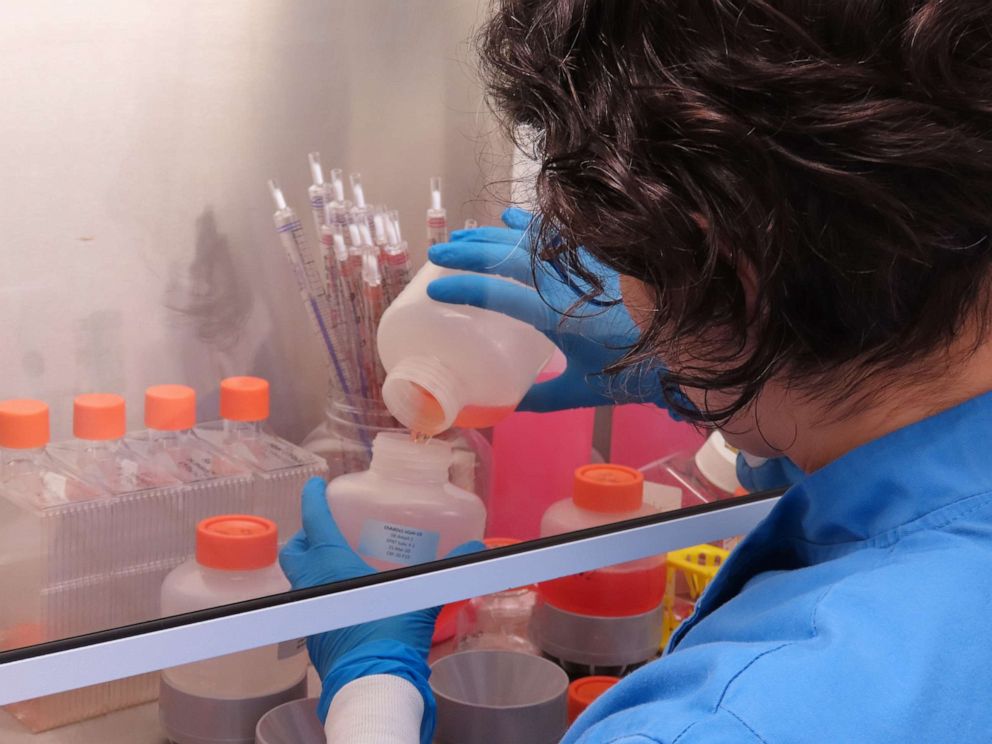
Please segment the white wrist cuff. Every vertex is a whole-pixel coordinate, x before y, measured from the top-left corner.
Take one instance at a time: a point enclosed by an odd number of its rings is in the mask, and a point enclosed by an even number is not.
[[[424,699],[415,686],[406,680],[393,675],[381,674],[362,677],[343,686],[332,699],[325,725],[325,733],[328,744],[419,744],[421,722],[424,710]]]

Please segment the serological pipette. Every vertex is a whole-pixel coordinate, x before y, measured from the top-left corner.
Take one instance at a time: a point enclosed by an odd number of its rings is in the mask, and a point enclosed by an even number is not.
[[[428,246],[448,241],[448,234],[447,214],[442,204],[441,177],[432,177],[430,181],[431,203],[426,215]]]
[[[327,184],[328,188],[325,199],[325,224],[338,224],[345,230],[347,218],[353,204],[345,199],[343,172],[340,168],[330,170],[330,180]]]
[[[409,282],[411,277],[411,271],[408,247],[405,241],[401,241],[395,227],[394,221],[387,216],[383,221],[387,239],[387,245],[382,254],[382,269],[384,289],[387,305],[392,303]]]
[[[293,271],[301,297],[313,323],[323,342],[340,389],[348,395],[353,389],[345,364],[338,354],[345,346],[342,339],[346,336],[343,314],[334,312],[328,300],[321,271],[308,245],[301,223],[294,210],[288,206],[281,190],[273,179],[268,184],[276,206],[273,221]]]
[[[398,210],[390,210],[388,215],[391,221],[397,237],[398,241],[402,241],[402,237],[399,213]]]
[[[310,152],[308,157],[312,178],[312,184],[309,188],[308,192],[314,224],[320,247],[322,264],[326,267],[332,247],[330,243],[330,235],[325,229],[328,223],[327,218],[327,206],[330,200],[329,195],[334,191],[329,183],[325,183],[321,164],[319,152]]]
[[[354,204],[351,210],[356,219],[369,225],[370,229],[372,220],[371,210],[368,206],[360,173],[352,173],[349,178],[351,187]]]
[[[381,390],[386,375],[377,352],[376,337],[379,323],[386,306],[385,293],[377,257],[371,253],[366,253],[363,257],[363,268],[362,272],[363,288],[364,341],[363,348],[370,397],[381,401]]]

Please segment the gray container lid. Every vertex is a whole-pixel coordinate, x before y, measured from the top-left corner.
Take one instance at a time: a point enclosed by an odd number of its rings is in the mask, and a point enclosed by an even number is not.
[[[278,692],[258,697],[238,699],[223,699],[200,696],[184,692],[171,684],[164,674],[160,686],[159,709],[160,721],[170,740],[176,744],[254,744],[257,723],[268,711],[287,702],[305,697],[307,693],[307,680],[305,675],[296,685]]]
[[[561,660],[591,667],[622,667],[640,663],[658,655],[662,639],[663,605],[640,615],[621,617],[607,617],[582,615],[562,610],[539,598],[531,618],[530,635],[535,644],[546,654]]]
[[[435,740],[439,744],[556,744],[567,729],[567,699],[568,677],[560,667],[541,657],[513,651],[493,650],[472,650],[449,655],[434,663],[430,682],[437,704],[437,725]]]
[[[255,733],[255,744],[326,744],[324,729],[317,715],[318,698],[307,698],[282,704],[266,713],[259,721]]]

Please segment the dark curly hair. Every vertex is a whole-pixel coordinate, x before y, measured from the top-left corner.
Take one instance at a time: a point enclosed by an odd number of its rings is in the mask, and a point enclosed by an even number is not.
[[[977,307],[983,334],[988,330],[987,279],[992,250],[992,4],[989,0],[499,0],[479,38],[483,71],[494,107],[541,164],[536,187],[544,230],[561,233],[548,252],[603,291],[579,260],[579,245],[617,271],[644,281],[655,297],[655,319],[612,372],[675,350],[681,337],[703,340],[664,382],[674,408],[696,421],[721,422],[746,406],[770,378],[783,372],[796,385],[813,391],[826,379],[847,381],[842,398],[868,376],[902,367],[951,345]],[[680,386],[731,393],[732,403],[717,410],[688,411],[674,393]],[[748,305],[743,284],[751,276],[754,302]]]

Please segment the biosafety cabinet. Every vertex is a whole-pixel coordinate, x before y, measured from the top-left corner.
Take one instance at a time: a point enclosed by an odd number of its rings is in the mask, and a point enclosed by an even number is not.
[[[360,260],[356,282],[373,311],[393,281],[423,264],[430,239],[468,224],[496,225],[506,203],[528,203],[530,164],[515,151],[489,111],[477,74],[472,39],[489,5],[479,0],[265,0],[156,3],[58,0],[5,7],[0,46],[4,50],[0,123],[0,219],[6,231],[0,257],[0,401],[31,399],[47,404],[47,429],[16,440],[38,453],[49,440],[55,465],[23,495],[3,501],[0,520],[0,742],[161,743],[156,699],[159,670],[267,645],[299,650],[299,639],[316,632],[638,560],[743,534],[769,512],[774,496],[745,496],[712,502],[679,496],[679,486],[646,473],[653,513],[632,520],[539,539],[541,514],[554,502],[569,497],[576,466],[607,460],[636,468],[703,446],[701,436],[648,405],[570,412],[557,419],[510,417],[493,429],[459,429],[446,436],[452,450],[450,482],[483,498],[488,510],[487,537],[524,540],[480,553],[328,585],[162,617],[156,601],[167,574],[195,553],[195,521],[221,513],[257,514],[275,521],[283,544],[299,524],[298,490],[307,477],[362,470],[375,435],[398,428],[377,397],[334,363],[363,359],[355,375],[374,382],[377,364],[355,326],[343,341],[325,275],[342,246],[346,260],[357,247],[378,251],[379,265]],[[184,385],[195,393],[184,457],[162,460],[161,413],[148,417],[146,389],[167,384]],[[130,463],[112,479],[80,471],[79,440],[115,442],[109,460]],[[221,379],[250,377],[267,380],[265,416],[250,402],[225,404]],[[96,426],[73,425],[80,394],[112,395]],[[338,225],[330,205],[339,168],[349,207]],[[274,224],[270,180],[276,181],[289,209]],[[363,213],[347,176],[361,173]],[[0,460],[0,467],[34,468],[18,456]],[[62,725],[81,710],[108,714]],[[437,176],[443,184],[443,211],[430,185]],[[266,426],[265,453],[252,449]],[[310,167],[317,152],[324,175]],[[342,379],[354,387],[339,396]]]

